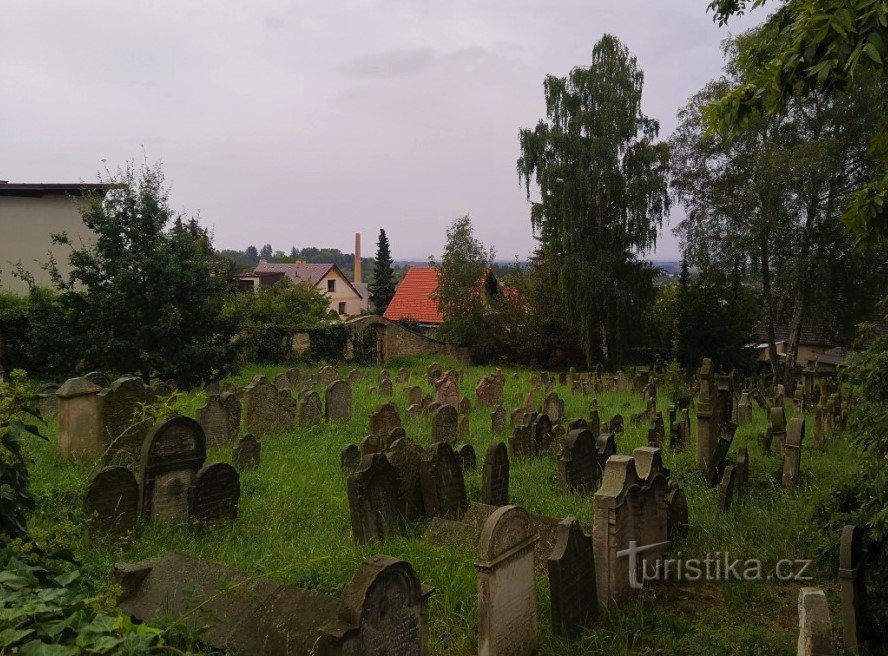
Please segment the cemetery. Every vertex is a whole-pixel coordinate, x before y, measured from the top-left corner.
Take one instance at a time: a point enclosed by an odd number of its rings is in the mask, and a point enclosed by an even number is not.
[[[812,500],[844,469],[854,468],[856,457],[835,431],[815,444],[813,413],[799,414],[785,397],[782,408],[742,404],[754,387],[770,403],[777,396],[754,379],[719,376],[706,361],[695,375],[696,396],[670,400],[649,371],[603,379],[595,372],[557,374],[535,371],[485,368],[440,360],[414,360],[399,369],[359,368],[346,375],[335,368],[250,367],[235,377],[183,394],[173,416],[151,422],[138,409],[142,392],[134,392],[129,405],[115,399],[108,414],[102,401],[134,382],[69,380],[58,386],[59,411],[47,424],[48,441],[34,446],[32,531],[62,531],[97,586],[115,585],[117,609],[140,622],[156,623],[179,617],[196,633],[196,648],[299,654],[485,654],[664,653],[785,654],[801,640],[832,645],[834,634],[865,645],[866,586],[861,581],[861,532],[850,526],[841,537],[839,578],[827,564],[813,564],[805,581],[651,581],[640,590],[631,585],[668,558],[729,552],[733,558],[762,560],[763,567],[814,557],[808,522]],[[126,462],[111,429],[134,441],[132,425],[141,432],[140,460]],[[631,542],[651,546],[633,565],[619,554]],[[645,421],[623,423],[622,418],[643,413]]]

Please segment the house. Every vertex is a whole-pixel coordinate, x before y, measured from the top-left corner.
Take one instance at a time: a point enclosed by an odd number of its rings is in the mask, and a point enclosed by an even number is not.
[[[330,308],[342,318],[355,317],[362,315],[363,296],[335,264],[319,264],[303,262],[289,263],[270,263],[263,258],[252,272],[235,276],[239,290],[257,292],[261,287],[271,285],[285,278],[297,284],[308,283],[315,287],[329,298]]]
[[[439,284],[439,269],[435,267],[412,266],[408,270],[398,287],[383,316],[391,321],[406,319],[417,321],[425,334],[432,335],[444,321],[434,296]],[[492,271],[488,269],[478,284],[479,291],[487,298],[497,294],[500,286]]]
[[[62,274],[68,274],[67,248],[51,245],[51,235],[66,232],[73,244],[91,244],[95,236],[83,223],[78,208],[78,199],[88,194],[105,194],[111,185],[100,183],[17,183],[0,180],[0,290],[24,294],[29,290],[27,284],[12,275],[17,263],[21,262],[22,266],[33,275],[38,285],[48,285],[51,281],[49,274],[41,268],[39,264],[48,260],[48,254],[52,253]]]
[[[836,347],[836,343],[822,332],[803,328],[799,337],[799,344],[796,362],[801,365],[817,357],[830,351]],[[778,325],[774,327],[775,345],[778,357],[781,362],[785,361],[789,344],[790,328],[786,325]],[[759,342],[753,345],[759,356],[759,360],[769,361],[767,334],[763,323],[755,328]]]

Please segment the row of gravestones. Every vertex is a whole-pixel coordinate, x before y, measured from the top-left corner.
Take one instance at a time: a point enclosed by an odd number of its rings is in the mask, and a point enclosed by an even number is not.
[[[179,522],[191,518],[204,522],[236,519],[240,494],[240,477],[237,469],[228,463],[216,463],[206,466],[206,439],[200,424],[188,417],[178,416],[155,423],[144,440],[141,451],[140,482],[131,469],[119,466],[105,467],[90,480],[84,499],[84,507],[90,536],[119,537],[133,532],[140,518],[146,521]],[[235,454],[236,462],[247,468],[258,465],[259,445],[253,436],[245,436]]]

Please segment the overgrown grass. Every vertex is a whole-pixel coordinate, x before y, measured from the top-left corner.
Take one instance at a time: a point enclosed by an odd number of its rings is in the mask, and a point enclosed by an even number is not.
[[[363,368],[364,380],[354,386],[353,421],[261,436],[262,458],[260,470],[241,474],[242,493],[239,518],[233,526],[198,530],[188,526],[143,525],[136,541],[116,544],[88,543],[83,536],[81,502],[91,468],[60,463],[56,449],[54,424],[49,425],[50,442],[34,445],[33,485],[39,508],[31,520],[32,527],[69,531],[86,575],[102,587],[114,562],[138,560],[176,550],[334,595],[340,594],[362,560],[378,552],[409,560],[424,582],[435,587],[430,613],[432,654],[476,654],[476,585],[473,553],[420,541],[423,525],[413,526],[410,537],[357,548],[351,539],[345,479],[339,467],[339,453],[344,444],[359,443],[368,430],[368,414],[385,399],[368,394],[378,383],[379,368]],[[566,642],[551,633],[548,582],[540,572],[538,591],[542,654],[724,654],[749,655],[790,653],[797,638],[796,599],[800,583],[707,583],[663,584],[645,591],[638,601],[617,611],[601,612],[594,629],[575,641]],[[750,446],[750,480],[727,516],[717,512],[717,489],[704,484],[694,465],[693,442],[686,453],[664,452],[664,461],[687,494],[691,525],[689,538],[671,548],[688,559],[724,551],[739,559],[762,560],[767,574],[779,560],[813,558],[815,547],[809,516],[814,503],[838,477],[857,467],[856,453],[843,440],[834,440],[821,452],[812,451],[810,419],[802,457],[802,481],[798,490],[786,491],[780,485],[781,457],[762,455],[755,436],[766,427],[764,414],[755,407],[753,423],[740,427],[729,460],[742,445]],[[561,492],[554,456],[530,461],[511,461],[511,501],[535,513],[593,521],[593,499]],[[465,475],[470,500],[480,501],[480,465],[489,443],[507,438],[491,434],[490,411],[475,404],[474,383],[490,369],[466,366],[462,393],[473,399],[469,439],[478,453],[479,471]],[[642,409],[642,398],[631,393],[607,393],[598,397],[600,417],[607,419],[619,411],[626,420],[626,431],[616,440],[620,454],[646,444],[646,426],[630,426],[629,415]],[[407,418],[404,384],[395,383],[394,401],[400,409],[407,434],[422,445],[430,444],[430,418]],[[514,393],[530,391],[530,373],[521,369],[520,380],[513,380],[514,370],[506,370],[504,405],[508,411],[516,404]],[[590,397],[570,394],[569,386],[555,386],[566,402],[566,418],[588,417]],[[249,367],[232,380],[243,386],[256,373],[266,373],[271,380],[283,367]],[[427,360],[415,359],[410,383],[432,390],[423,380]],[[824,572],[813,569],[814,584],[825,586],[835,602],[835,585]],[[231,460],[229,447],[211,449],[207,462]],[[661,396],[658,409],[664,410],[669,403]],[[201,400],[197,394],[190,405],[195,408]]]

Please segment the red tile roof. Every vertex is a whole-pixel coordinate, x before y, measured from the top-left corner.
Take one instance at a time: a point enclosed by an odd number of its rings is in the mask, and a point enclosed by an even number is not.
[[[432,299],[431,294],[438,288],[438,269],[430,267],[411,267],[397,288],[394,296],[384,314],[385,318],[394,321],[404,318],[410,318],[425,324],[440,324],[444,321],[439,311],[436,300]]]

